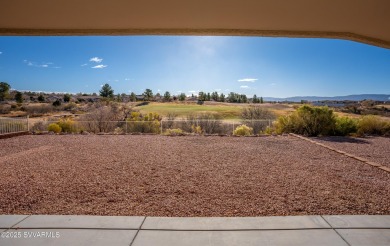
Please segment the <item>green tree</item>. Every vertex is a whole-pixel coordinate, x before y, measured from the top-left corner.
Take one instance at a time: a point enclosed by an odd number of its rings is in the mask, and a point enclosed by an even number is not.
[[[256,94],[253,96],[252,103],[258,103],[261,101],[257,98]]]
[[[221,102],[225,102],[225,96],[222,92],[219,97],[219,101]]]
[[[210,93],[207,93],[206,100],[209,101],[211,100],[211,96]]]
[[[39,95],[38,98],[39,103],[40,102],[44,102],[45,101],[45,97],[43,95]]]
[[[23,94],[21,92],[17,91],[15,95],[15,99],[17,103],[22,103],[23,101]]]
[[[7,97],[8,99],[9,94],[10,86],[8,83],[4,82],[0,82],[0,101],[4,101]]]
[[[181,93],[179,96],[179,101],[183,101],[187,98],[186,97],[185,93]]]
[[[71,98],[72,97],[68,94],[64,94],[63,101],[65,102],[69,102]]]
[[[171,95],[169,91],[166,91],[164,94],[164,101],[165,101],[169,102],[171,99]]]
[[[136,95],[133,91],[130,95],[130,101],[132,102],[136,102],[137,98],[136,99]]]
[[[259,101],[262,105],[264,103],[263,98],[261,96]]]
[[[215,101],[219,101],[219,99],[218,92],[213,92],[211,95],[211,99],[213,99]]]
[[[114,91],[109,84],[106,83],[99,92],[100,96],[107,98],[113,98],[114,94]]]
[[[200,91],[198,94],[198,100],[203,101],[205,101],[207,96],[206,95],[203,91]]]
[[[149,101],[150,101],[151,98],[153,98],[153,93],[151,89],[146,89],[144,93],[143,92],[144,100]]]
[[[243,103],[247,103],[247,96],[245,94],[241,94],[240,97],[240,102]]]

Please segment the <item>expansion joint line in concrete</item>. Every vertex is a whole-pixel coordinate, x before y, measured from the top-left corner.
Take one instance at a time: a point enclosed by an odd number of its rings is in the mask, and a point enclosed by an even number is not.
[[[144,223],[147,217],[145,216],[135,235],[132,240],[129,246],[132,246],[135,240],[138,235],[139,231],[141,230]]]
[[[321,215],[320,215],[322,219],[326,222],[337,235],[348,245],[351,246],[347,241],[336,229],[337,228],[335,228]]]
[[[382,170],[390,173],[390,168],[382,165],[375,162],[370,161],[364,158],[356,156],[352,154],[346,153],[348,152],[341,151],[329,146],[318,142],[303,136],[292,133],[290,133],[290,135],[295,137],[312,143],[328,149],[335,152],[348,157],[359,161],[364,163]]]

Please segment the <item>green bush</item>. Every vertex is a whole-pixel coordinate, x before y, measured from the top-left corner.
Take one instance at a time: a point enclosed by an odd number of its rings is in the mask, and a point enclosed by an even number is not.
[[[380,118],[381,117],[371,115],[367,115],[367,116],[362,117],[359,121],[357,125],[357,131],[358,135],[364,135],[368,134],[373,135],[390,135],[390,122]]]
[[[341,136],[347,136],[357,132],[358,125],[358,121],[354,119],[346,117],[336,117],[336,119],[334,135]]]
[[[178,136],[185,135],[182,129],[178,128],[176,129],[167,129],[164,133],[164,135],[173,136]]]
[[[241,125],[237,127],[236,128],[233,133],[233,135],[238,136],[249,136],[253,134],[253,128],[249,127],[245,125]]]
[[[328,135],[332,135],[334,132],[336,122],[336,118],[332,111],[327,107],[314,107],[305,105],[300,107],[293,113],[287,116],[283,116],[279,117],[276,123],[276,132],[280,134],[283,133],[294,133],[303,135],[308,136],[316,136],[320,135],[324,136]]]
[[[60,133],[62,129],[61,128],[57,123],[51,123],[48,127],[48,131],[51,131],[55,133]]]

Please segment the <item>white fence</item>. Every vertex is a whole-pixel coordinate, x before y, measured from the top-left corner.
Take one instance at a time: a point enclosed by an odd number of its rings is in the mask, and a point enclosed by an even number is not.
[[[0,117],[0,134],[13,133],[28,131],[29,131],[29,126],[28,117],[22,118],[16,118],[4,117]]]
[[[253,133],[258,134],[266,130],[266,128],[271,126],[272,120],[268,119],[262,120],[226,120],[204,119],[184,119],[182,120],[176,120],[132,121],[53,121],[42,121],[37,123],[31,127],[31,131],[49,131],[49,124],[56,123],[62,128],[62,132],[77,133],[83,132],[98,133],[111,133],[126,134],[137,133],[164,134],[169,129],[179,129],[186,133],[218,134],[223,135],[232,135],[236,127],[243,124],[253,128]]]

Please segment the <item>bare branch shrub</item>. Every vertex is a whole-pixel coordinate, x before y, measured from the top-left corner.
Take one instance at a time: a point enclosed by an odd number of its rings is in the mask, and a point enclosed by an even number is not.
[[[258,134],[261,132],[265,131],[269,123],[268,120],[274,120],[276,117],[273,112],[270,111],[260,106],[251,106],[243,109],[241,115],[242,119],[244,119],[243,122],[246,126],[253,128],[253,132],[254,134]]]

